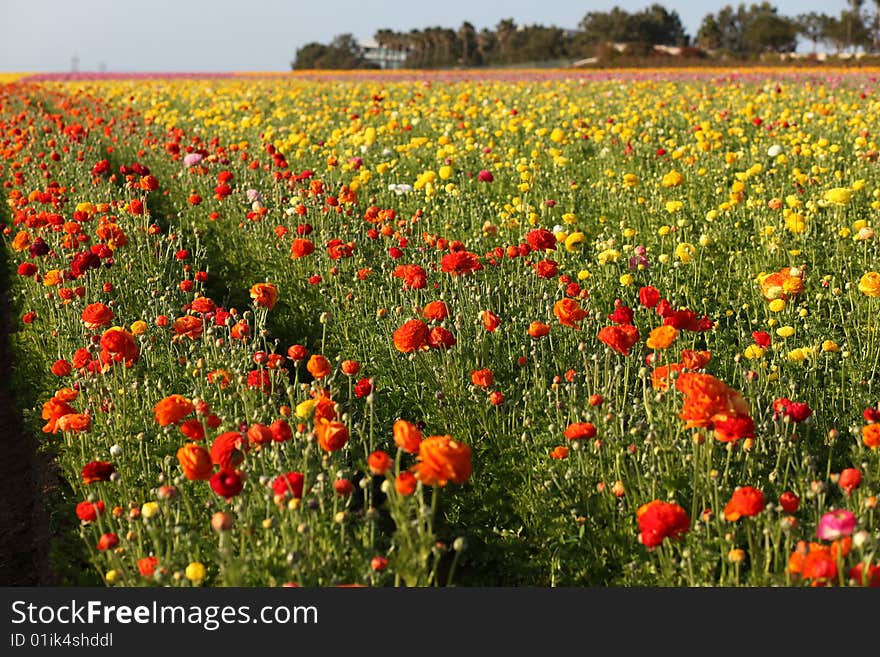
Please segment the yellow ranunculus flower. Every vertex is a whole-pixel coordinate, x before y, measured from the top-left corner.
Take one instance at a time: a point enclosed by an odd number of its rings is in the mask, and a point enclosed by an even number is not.
[[[744,351],[744,357],[750,360],[755,360],[760,359],[764,355],[765,351],[764,349],[757,345],[753,344],[748,346]]]
[[[668,188],[672,187],[676,187],[682,184],[683,180],[682,174],[677,171],[673,170],[663,176],[661,183],[662,187]]]
[[[573,232],[565,238],[564,245],[566,250],[570,252],[576,251],[586,240],[586,238],[582,232]]]
[[[786,304],[784,300],[780,299],[775,299],[770,302],[768,306],[771,311],[776,312],[780,312],[785,308]]]
[[[295,411],[296,416],[302,419],[306,419],[310,417],[313,412],[317,402],[313,399],[309,399],[302,402],[297,405]]]
[[[131,326],[131,334],[137,336],[141,335],[147,331],[148,327],[147,323],[142,320],[138,320],[133,322]]]
[[[195,583],[201,582],[205,577],[206,572],[205,567],[201,562],[192,562],[186,567],[185,574],[186,578]]]
[[[687,264],[693,261],[697,253],[696,247],[689,243],[684,242],[678,244],[675,249],[675,255],[682,263]]]
[[[867,296],[872,297],[880,297],[880,273],[871,271],[863,275],[859,281],[858,286],[858,290]]]
[[[839,205],[844,205],[848,204],[853,193],[850,188],[834,188],[824,191],[822,198],[827,202]]]

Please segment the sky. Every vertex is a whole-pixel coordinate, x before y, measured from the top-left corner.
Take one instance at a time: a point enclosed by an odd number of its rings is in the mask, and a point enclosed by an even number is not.
[[[616,5],[633,13],[651,4],[651,0],[586,1],[562,0],[443,0],[435,3],[422,0],[210,0],[150,0],[144,3],[115,0],[0,0],[0,72],[66,72],[76,67],[79,71],[163,72],[288,71],[297,49],[310,41],[329,42],[336,34],[349,33],[360,39],[370,38],[380,27],[403,31],[434,26],[457,27],[467,19],[478,29],[494,27],[503,18],[513,18],[517,24],[542,24],[574,29],[588,11],[607,11]],[[693,38],[706,14],[716,12],[731,0],[668,0],[661,4],[679,13],[687,33]],[[781,14],[792,16],[811,10],[838,15],[846,0],[778,0],[773,3]]]

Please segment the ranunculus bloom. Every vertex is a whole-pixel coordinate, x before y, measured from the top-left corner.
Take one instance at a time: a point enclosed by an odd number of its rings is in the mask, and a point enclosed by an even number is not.
[[[871,271],[865,274],[860,278],[858,285],[858,290],[867,296],[872,297],[880,297],[880,273]]]
[[[266,307],[269,310],[274,309],[278,298],[278,289],[276,285],[269,283],[256,283],[250,289],[250,295],[255,305]]]
[[[58,421],[63,417],[76,411],[66,400],[59,398],[57,394],[43,404],[41,418],[48,421],[42,429],[43,433],[57,433],[58,429]]]
[[[570,440],[580,440],[594,438],[597,434],[597,429],[591,422],[581,422],[569,424],[564,433],[565,437]]]
[[[330,363],[327,358],[319,354],[315,354],[310,357],[307,363],[306,367],[310,374],[316,379],[321,379],[329,375],[332,369]]]
[[[744,486],[736,489],[729,500],[724,509],[724,516],[729,521],[734,522],[743,517],[750,517],[758,514],[765,509],[765,498],[763,492],[751,486]]]
[[[412,473],[407,471],[399,474],[395,479],[394,485],[397,493],[402,496],[407,496],[412,494],[416,489],[418,483],[416,477]]]
[[[296,238],[292,241],[291,250],[291,256],[293,259],[297,259],[305,257],[311,254],[315,251],[315,246],[310,240],[302,238]]]
[[[676,381],[676,388],[685,395],[685,400],[679,417],[686,422],[686,428],[707,427],[711,426],[715,416],[719,416],[722,421],[732,416],[749,414],[748,404],[739,393],[731,389],[721,381],[711,375],[692,372],[682,372]]]
[[[194,443],[188,443],[177,450],[177,458],[185,476],[189,480],[209,480],[213,472],[213,465],[210,453],[203,447]]]
[[[562,325],[580,330],[579,322],[586,318],[588,313],[581,308],[577,301],[566,298],[558,301],[554,304],[553,312]]]
[[[396,445],[406,452],[413,454],[417,453],[422,439],[422,435],[416,425],[404,420],[396,420],[393,426],[393,438]]]
[[[646,346],[651,349],[658,350],[666,349],[671,346],[680,332],[672,326],[664,325],[653,329],[646,341]]]
[[[371,453],[368,458],[368,464],[370,471],[373,475],[384,475],[389,471],[393,464],[393,461],[387,453],[381,450],[378,450]]]
[[[804,291],[803,274],[803,270],[787,267],[764,278],[761,282],[761,288],[764,298],[768,301],[779,299],[785,300],[790,296],[799,294]]]
[[[472,384],[479,387],[488,388],[494,384],[494,375],[491,369],[480,369],[472,372],[471,377]]]
[[[74,413],[70,413],[59,418],[56,425],[57,429],[63,432],[71,432],[75,433],[88,431],[91,427],[91,416],[87,414]]]
[[[445,328],[440,326],[435,326],[430,331],[428,337],[428,345],[434,349],[448,349],[454,346],[458,342],[452,332]]]
[[[841,509],[825,513],[820,520],[817,526],[817,537],[822,540],[836,540],[843,537],[847,537],[851,535],[857,523],[857,519],[851,511]]]
[[[303,473],[294,471],[278,476],[273,482],[272,486],[274,494],[281,497],[291,497],[295,499],[301,499],[303,494],[304,478]]]
[[[285,442],[292,439],[293,435],[292,430],[288,422],[282,418],[274,421],[269,425],[269,429],[272,435],[273,442]]]
[[[849,570],[848,575],[849,579],[856,584],[862,586],[866,586],[872,588],[876,588],[880,587],[880,564],[876,565],[867,565],[867,568],[864,563],[860,563]]]
[[[204,331],[204,324],[201,318],[191,315],[186,315],[177,319],[173,323],[173,329],[175,332],[177,340],[186,337],[195,340],[201,337]]]
[[[264,445],[272,442],[272,433],[267,425],[260,423],[252,423],[248,429],[247,434],[249,444]]]
[[[786,513],[794,513],[798,510],[800,502],[799,498],[791,491],[785,491],[780,495],[779,502],[781,506]]]
[[[706,350],[702,351],[698,351],[687,349],[683,349],[681,353],[681,364],[685,369],[694,370],[701,370],[707,365],[711,358],[711,352]]]
[[[532,338],[537,339],[546,336],[550,332],[550,328],[548,324],[541,322],[535,321],[531,322],[528,328],[528,333]]]
[[[437,300],[426,304],[422,311],[422,315],[425,319],[439,321],[447,318],[449,315],[448,309],[446,305],[443,301]]]
[[[856,468],[847,468],[842,470],[837,481],[839,486],[848,497],[851,493],[859,487],[862,481],[862,474],[860,470]]]
[[[349,434],[347,426],[341,422],[334,420],[328,420],[323,418],[316,422],[315,429],[319,444],[324,451],[333,452],[342,449],[349,440]]]
[[[96,329],[105,326],[109,326],[115,317],[115,315],[109,307],[102,303],[92,303],[85,307],[81,315],[82,320],[87,328],[92,329]]]
[[[872,449],[880,448],[880,423],[874,423],[863,426],[861,431],[864,445]]]
[[[211,446],[210,453],[212,463],[217,464],[221,470],[234,470],[244,459],[245,452],[249,449],[246,436],[239,432],[232,431],[222,433],[216,437]]]
[[[216,494],[227,499],[227,500],[239,494],[243,488],[243,482],[240,475],[236,471],[228,470],[222,470],[210,477],[210,485]]]
[[[97,549],[101,551],[112,549],[117,546],[119,542],[119,538],[117,534],[112,532],[108,532],[103,534],[102,534],[97,545]]]
[[[631,348],[639,341],[640,337],[638,329],[632,325],[617,325],[603,327],[599,332],[597,337],[602,342],[614,350],[623,355],[628,355]]]
[[[555,235],[550,231],[546,229],[533,229],[526,236],[526,240],[532,249],[537,251],[556,250],[557,246],[557,241]]]
[[[465,482],[470,476],[472,471],[471,452],[469,447],[452,439],[449,435],[426,437],[419,445],[418,463],[414,467],[415,477],[426,486],[444,486],[450,481],[460,484]]]
[[[170,424],[176,424],[185,417],[195,410],[195,406],[191,401],[179,394],[173,394],[158,401],[153,410],[155,421],[161,426],[166,426]]]
[[[641,305],[648,308],[653,308],[659,303],[660,297],[659,291],[654,286],[646,286],[639,289],[639,300]]]
[[[494,332],[499,326],[502,320],[497,315],[489,311],[481,311],[481,320],[486,331],[489,332]]]
[[[639,541],[649,549],[659,546],[664,538],[669,538],[675,540],[681,539],[690,529],[690,519],[684,509],[677,504],[669,503],[659,500],[655,500],[641,506],[636,512],[638,525],[640,532]]]
[[[84,466],[81,472],[82,479],[84,484],[89,484],[104,481],[109,481],[110,477],[115,471],[115,467],[112,463],[101,461],[91,461]]]
[[[733,414],[723,413],[719,413],[712,416],[711,423],[714,433],[714,438],[720,442],[736,442],[741,439],[750,438],[754,437],[754,421],[748,414],[742,413]]]
[[[92,522],[96,520],[98,516],[103,514],[105,511],[105,504],[99,500],[94,503],[88,501],[84,501],[77,504],[76,509],[76,514],[79,519],[84,522]]]
[[[427,272],[420,266],[411,264],[409,265],[401,265],[395,268],[392,274],[393,277],[402,279],[404,289],[424,289],[427,285]]]
[[[779,398],[773,401],[772,405],[774,412],[789,418],[793,422],[798,423],[803,421],[812,415],[812,410],[806,402],[795,402],[787,398]]]
[[[483,268],[475,254],[465,251],[457,251],[444,255],[441,261],[441,271],[455,275],[459,275],[468,274]]]
[[[140,574],[144,577],[151,577],[154,575],[155,569],[158,564],[158,558],[154,556],[147,556],[149,557],[144,557],[138,560],[137,564]]]
[[[140,357],[140,351],[133,335],[127,331],[119,327],[112,327],[104,332],[100,340],[100,345],[102,349],[100,356],[103,363],[119,362],[124,362],[127,366],[131,366]]]
[[[407,321],[394,332],[393,337],[393,341],[396,349],[404,353],[409,353],[417,351],[428,345],[429,330],[427,325],[421,320],[413,319]]]

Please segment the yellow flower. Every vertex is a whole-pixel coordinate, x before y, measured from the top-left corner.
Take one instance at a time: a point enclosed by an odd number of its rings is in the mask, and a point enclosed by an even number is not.
[[[871,271],[862,276],[858,284],[858,290],[867,296],[872,297],[880,297],[880,273]]]
[[[834,341],[830,340],[824,340],[821,346],[823,352],[835,352],[835,353],[839,351],[839,347]]]
[[[572,252],[578,250],[579,246],[584,243],[586,239],[583,233],[579,232],[574,232],[567,236],[564,242],[565,247],[567,251]]]
[[[672,200],[665,203],[665,208],[668,213],[672,214],[678,212],[683,209],[684,205],[683,202],[676,200]]]
[[[792,213],[785,218],[785,228],[792,233],[797,234],[803,233],[806,229],[806,222],[803,215]]]
[[[147,331],[148,327],[147,323],[142,320],[138,320],[133,322],[131,326],[131,334],[137,336],[141,335]]]
[[[766,350],[755,344],[747,346],[744,352],[744,357],[750,360],[756,360],[762,358]]]
[[[627,188],[632,188],[636,187],[639,183],[639,181],[636,175],[631,173],[626,173],[628,174],[624,174],[623,179],[624,186],[629,187]]]
[[[620,276],[619,280],[621,285],[626,286],[632,285],[634,281],[634,277],[630,274],[627,273]]]
[[[148,502],[142,505],[141,512],[142,517],[148,519],[160,514],[161,510],[157,502]]]
[[[203,564],[199,562],[192,562],[186,567],[185,574],[186,578],[195,583],[201,582],[205,577],[206,572]]]
[[[697,252],[696,247],[689,243],[684,242],[678,244],[675,249],[675,255],[685,264],[692,262],[696,256]]]
[[[777,335],[783,338],[791,337],[795,333],[795,329],[792,327],[787,325],[781,327],[776,330]]]
[[[109,584],[113,584],[117,580],[119,576],[119,571],[114,569],[106,572],[104,577],[105,581]]]
[[[824,192],[822,197],[824,201],[838,205],[847,205],[849,202],[853,193],[851,189],[841,187],[827,190]]]
[[[770,302],[768,306],[771,311],[776,312],[781,312],[785,308],[786,304],[784,300],[780,299],[775,299]]]
[[[296,416],[302,419],[306,419],[311,416],[317,403],[314,399],[310,399],[302,402],[297,405],[295,411]]]
[[[453,170],[451,166],[445,165],[440,167],[438,172],[439,176],[442,180],[448,180],[453,174]]]
[[[673,170],[663,176],[661,183],[661,186],[665,188],[677,187],[683,182],[683,178],[682,174],[674,170]]]

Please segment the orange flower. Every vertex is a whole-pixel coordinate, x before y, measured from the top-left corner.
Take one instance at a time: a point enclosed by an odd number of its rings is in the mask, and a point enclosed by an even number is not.
[[[57,433],[58,429],[58,421],[63,417],[69,414],[77,412],[63,399],[59,398],[57,394],[42,405],[42,419],[47,420],[47,424],[41,429],[45,433]]]
[[[614,350],[625,356],[629,353],[630,349],[639,341],[640,337],[638,329],[632,325],[625,324],[602,327],[597,336],[599,340]]]
[[[368,458],[368,465],[370,470],[373,475],[385,475],[393,464],[393,460],[391,458],[385,451],[377,450],[370,454]]]
[[[487,332],[494,332],[499,326],[502,320],[498,316],[490,311],[485,310],[480,313],[482,322],[484,327]]]
[[[711,351],[697,351],[686,349],[684,349],[681,354],[681,361],[684,368],[691,370],[699,370],[704,368],[711,358]]]
[[[211,461],[219,466],[221,471],[233,471],[241,464],[244,459],[245,453],[248,449],[247,439],[245,435],[236,431],[225,432],[217,436],[211,445],[210,452]]]
[[[724,509],[724,516],[729,521],[734,522],[743,517],[749,517],[757,515],[763,511],[765,507],[765,498],[763,492],[751,486],[745,486],[735,490]]]
[[[207,449],[194,443],[188,443],[177,451],[177,458],[185,476],[189,480],[206,480],[210,479],[213,473],[213,466],[211,456]]]
[[[586,318],[588,313],[581,308],[577,301],[568,298],[564,298],[556,302],[553,308],[553,312],[562,325],[570,327],[576,330],[580,330],[579,322]]]
[[[126,365],[130,366],[139,358],[140,352],[134,337],[132,334],[119,327],[112,327],[104,332],[99,343],[102,348],[101,358],[103,362],[108,362],[113,361],[117,362],[124,361]]]
[[[404,451],[413,454],[419,452],[419,446],[422,441],[422,435],[416,425],[404,420],[397,420],[393,426],[393,435],[395,444]]]
[[[91,427],[91,418],[89,414],[72,413],[61,416],[57,421],[56,426],[58,430],[66,432],[83,432],[88,431]]]
[[[494,375],[491,369],[480,369],[482,370],[472,371],[471,378],[473,385],[480,387],[487,388],[494,384]]]
[[[460,484],[465,482],[472,473],[471,452],[469,447],[452,439],[448,434],[441,436],[431,436],[423,440],[419,447],[418,463],[414,467],[415,477],[425,485],[435,486],[444,486],[450,481]]]
[[[874,423],[863,426],[861,431],[864,444],[871,449],[875,449],[880,447],[880,423]]]
[[[727,387],[723,382],[708,374],[689,372],[683,372],[676,381],[676,388],[685,395],[685,400],[679,417],[687,423],[685,428],[706,427],[711,426],[714,415],[732,415],[749,414],[748,404],[739,393]]]
[[[589,439],[595,437],[597,434],[597,429],[591,422],[581,422],[569,424],[564,433],[565,437],[570,440],[576,440]]]
[[[546,324],[538,321],[534,321],[529,325],[528,329],[528,333],[532,338],[537,339],[546,336],[550,331],[550,327]]]
[[[291,257],[294,259],[305,257],[309,255],[315,251],[315,246],[310,240],[302,238],[295,238],[292,243],[291,248]]]
[[[161,426],[166,426],[170,424],[176,424],[185,417],[194,411],[195,407],[193,403],[181,395],[177,394],[173,394],[159,401],[154,407],[154,417],[156,422]]]
[[[250,295],[253,300],[255,305],[266,307],[270,311],[275,307],[278,297],[278,290],[276,285],[269,283],[257,283],[250,288]]]
[[[204,331],[204,325],[201,319],[192,315],[186,315],[175,320],[173,324],[173,328],[176,334],[174,339],[180,340],[185,337],[195,340],[201,337]]]
[[[396,478],[394,483],[396,492],[402,496],[407,496],[412,494],[415,490],[417,486],[417,481],[415,477],[412,473],[407,471],[399,474]]]
[[[786,300],[789,295],[796,295],[804,291],[803,276],[803,270],[786,267],[775,273],[771,274],[763,279],[761,283],[762,294],[767,302],[776,299]]]
[[[679,363],[670,363],[672,364],[658,366],[652,371],[651,376],[652,388],[659,391],[666,390],[668,386],[668,379],[672,373],[681,373],[683,366]]]
[[[81,315],[82,320],[87,328],[94,329],[109,325],[116,316],[109,307],[102,303],[94,303],[85,307]]]
[[[645,345],[653,350],[660,350],[669,348],[678,336],[679,332],[675,327],[668,325],[664,325],[655,328],[651,331]]]
[[[449,314],[446,304],[442,301],[438,300],[439,301],[433,301],[427,304],[423,309],[422,314],[425,319],[439,321],[447,318]]]
[[[315,430],[319,444],[325,451],[332,452],[342,449],[348,441],[349,437],[349,433],[347,428],[343,423],[334,420],[332,421],[322,418],[315,426]]]
[[[561,460],[566,458],[569,454],[569,448],[564,446],[556,446],[550,453],[550,457],[557,460]]]
[[[194,299],[190,307],[193,312],[202,313],[210,313],[216,309],[216,303],[211,299],[207,297],[199,297]]]
[[[20,252],[26,249],[30,246],[31,242],[31,237],[27,231],[19,231],[16,235],[12,242],[12,248],[16,251]]]
[[[315,354],[310,357],[307,363],[307,369],[315,379],[321,379],[330,374],[332,368],[327,358],[319,354]]]
[[[417,351],[428,346],[428,341],[429,331],[427,325],[420,320],[413,319],[406,322],[395,331],[393,335],[394,344],[397,350],[405,353],[409,353]]]
[[[249,443],[258,445],[262,445],[271,443],[273,438],[272,432],[267,425],[260,423],[254,423],[248,428],[247,435]]]

